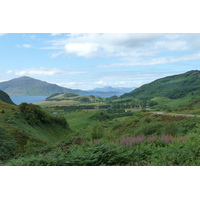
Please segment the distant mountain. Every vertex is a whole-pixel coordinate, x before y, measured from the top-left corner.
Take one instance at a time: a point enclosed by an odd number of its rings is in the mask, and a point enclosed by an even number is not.
[[[0,100],[1,100],[6,103],[13,104],[14,104],[10,98],[8,94],[0,90]]]
[[[130,92],[134,89],[136,88],[132,88],[118,87],[115,88],[110,86],[106,86],[102,88],[96,88],[89,91],[94,92],[107,92],[122,93]]]
[[[61,87],[55,84],[51,84],[44,81],[38,80],[30,77],[24,76],[22,77],[13,79],[9,81],[1,82],[0,85],[0,90],[2,90],[7,93],[11,96],[48,96],[54,93],[71,93],[78,94],[87,93],[84,91],[80,90],[76,90],[70,89],[63,87]]]
[[[155,97],[166,97],[170,99],[178,99],[190,94],[194,96],[199,96],[200,94],[200,71],[198,70],[193,70],[182,74],[170,76],[164,78],[158,79],[148,84],[146,84],[136,89],[129,93],[127,93],[121,96],[121,98],[126,97],[133,97],[139,99],[147,99],[145,100],[151,99]]]

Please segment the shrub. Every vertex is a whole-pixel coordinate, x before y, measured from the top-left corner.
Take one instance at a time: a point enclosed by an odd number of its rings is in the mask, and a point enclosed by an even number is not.
[[[43,124],[49,124],[56,123],[60,125],[64,128],[69,128],[69,126],[65,118],[64,117],[60,117],[52,115],[53,114],[48,113],[43,110],[38,106],[31,104],[23,103],[19,105],[20,111],[23,115],[27,121],[30,125],[38,125],[42,123]]]
[[[191,151],[189,151],[189,150],[185,144],[186,143],[174,143],[176,144],[172,144],[164,148],[160,148],[155,151],[153,156],[152,157],[151,161],[151,165],[155,165],[157,166],[161,165],[166,166],[184,166],[193,165],[194,163],[194,159]]]
[[[163,131],[165,132],[163,133],[174,136],[178,134],[178,128],[176,123],[170,123],[166,125]]]
[[[0,127],[0,160],[6,160],[18,154],[19,151],[18,146],[13,137],[7,133],[7,132],[4,128]]]
[[[163,124],[160,122],[155,122],[157,121],[145,124],[144,122],[144,124],[140,124],[138,128],[136,129],[134,133],[136,134],[134,135],[146,135],[144,136],[148,135],[157,134],[161,134],[161,128],[163,128]]]
[[[103,121],[108,120],[113,118],[112,115],[113,114],[111,114],[106,111],[99,111],[101,112],[97,112],[91,116],[91,119],[98,121]]]
[[[102,138],[103,134],[103,129],[101,125],[97,125],[93,127],[91,134],[91,136],[93,140]]]

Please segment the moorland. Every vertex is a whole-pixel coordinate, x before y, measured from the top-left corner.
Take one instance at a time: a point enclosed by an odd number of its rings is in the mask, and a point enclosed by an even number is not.
[[[192,70],[183,74],[166,77],[149,83],[121,96],[113,96],[109,98],[104,98],[91,95],[85,95],[83,96],[72,91],[68,92],[63,91],[53,93],[47,98],[45,102],[34,104],[23,103],[19,105],[14,105],[14,103],[9,101],[8,95],[3,90],[0,94],[0,161],[1,165],[12,166],[195,166],[200,164],[200,71],[196,70]]]

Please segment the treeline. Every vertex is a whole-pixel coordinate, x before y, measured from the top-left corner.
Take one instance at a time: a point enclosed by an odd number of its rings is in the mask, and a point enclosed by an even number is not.
[[[102,121],[109,120],[120,117],[131,116],[133,116],[133,112],[122,109],[116,109],[110,108],[106,110],[102,110],[98,112],[95,112],[93,116],[91,116],[91,119],[98,121]]]
[[[86,109],[94,109],[97,107],[94,105],[77,105],[79,106],[74,105],[72,106],[52,106],[51,108],[55,110],[61,110],[65,112],[70,112]]]

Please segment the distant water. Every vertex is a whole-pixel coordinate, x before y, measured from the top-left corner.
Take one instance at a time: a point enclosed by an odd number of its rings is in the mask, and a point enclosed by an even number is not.
[[[16,105],[17,103],[17,105],[22,103],[24,102],[29,103],[33,103],[44,102],[45,100],[48,96],[14,96],[12,97],[11,95],[11,99]]]
[[[83,94],[83,96],[86,95],[87,96],[92,95],[104,98],[108,98],[112,96],[118,96],[118,97],[124,94],[125,93],[96,93],[98,92],[94,93],[90,92],[92,93]]]
[[[16,104],[18,104],[16,105],[20,104],[24,102],[29,103],[35,103],[44,102],[45,100],[48,96],[11,96],[11,100]],[[115,95],[118,96],[120,96],[125,93],[94,93],[90,92],[92,93],[87,94],[89,93],[85,94],[82,94],[82,96],[87,95],[87,96],[92,95],[104,98],[108,98]]]

